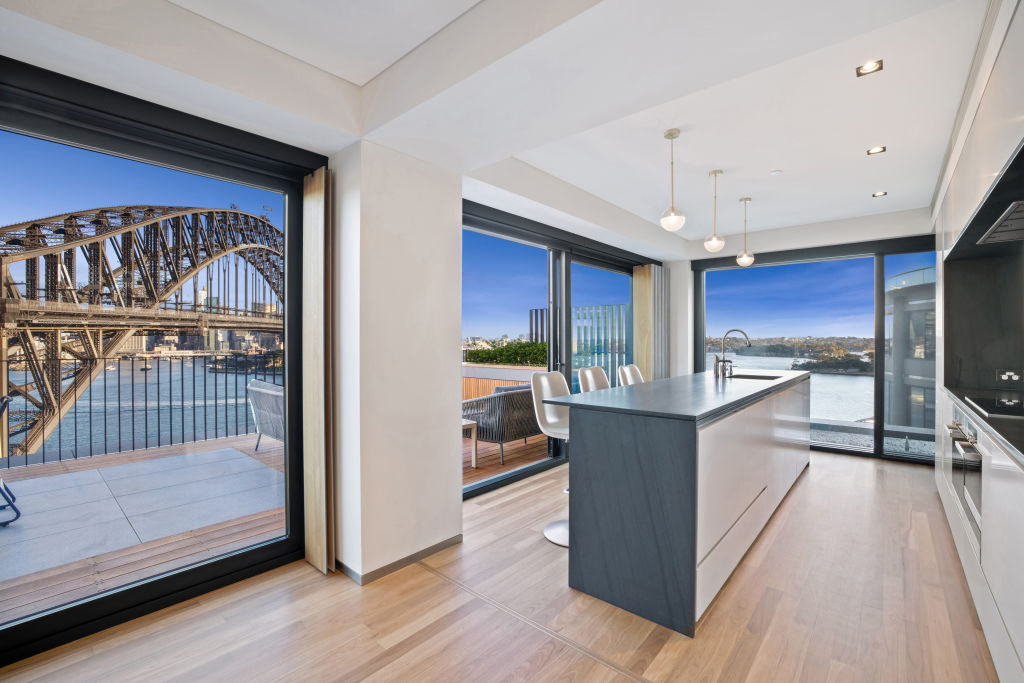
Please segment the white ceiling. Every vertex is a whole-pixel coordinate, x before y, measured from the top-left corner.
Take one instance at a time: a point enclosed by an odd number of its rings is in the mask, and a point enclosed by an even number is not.
[[[828,241],[856,241],[865,224],[845,221],[858,215],[895,216],[930,205],[988,2],[984,0],[861,0],[850,6],[812,0],[734,0],[724,3],[690,0],[294,0],[93,0],[83,3],[0,0],[11,20],[0,22],[5,54],[328,154],[359,137],[463,173],[474,192],[506,210],[530,212],[562,228],[585,233],[597,230],[641,253],[671,255],[696,249],[711,227],[711,168],[721,168],[719,231],[729,236],[743,229],[739,196],[752,195],[751,231],[793,226],[793,234],[827,233]],[[677,204],[689,217],[678,238],[655,227],[668,201],[667,145],[661,134],[669,126],[684,129],[677,146]],[[886,70],[858,80],[855,65],[881,57]],[[885,154],[869,158],[863,152],[876,143],[889,146]],[[885,199],[870,198],[877,189],[889,192]]]
[[[699,240],[712,230],[712,185],[706,171],[716,167],[726,171],[719,179],[719,233],[742,232],[741,196],[751,196],[750,229],[758,230],[916,208],[930,204],[977,39],[986,3],[975,0],[957,0],[883,27],[516,155],[519,159],[655,223],[668,204],[668,144],[661,135],[666,128],[679,127],[683,132],[676,144],[676,204],[688,217],[681,236]],[[873,58],[884,58],[884,71],[858,79],[854,67]],[[865,150],[874,145],[887,145],[885,154],[868,157]],[[872,192],[887,190],[885,199],[871,198]],[[780,176],[769,175],[772,169],[784,170]]]
[[[476,4],[476,0],[168,0],[175,4],[339,77],[361,86]]]

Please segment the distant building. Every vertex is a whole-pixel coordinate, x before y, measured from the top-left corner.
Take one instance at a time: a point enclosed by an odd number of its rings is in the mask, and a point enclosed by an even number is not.
[[[122,353],[141,353],[147,351],[147,337],[144,335],[135,334],[127,340],[122,348]]]

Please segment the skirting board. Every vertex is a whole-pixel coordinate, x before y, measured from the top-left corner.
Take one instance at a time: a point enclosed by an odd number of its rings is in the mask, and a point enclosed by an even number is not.
[[[360,585],[365,585],[404,567],[414,563],[446,548],[462,542],[463,537],[461,533],[450,538],[379,568],[363,574],[358,573],[339,560],[338,562],[342,570],[347,576]]]

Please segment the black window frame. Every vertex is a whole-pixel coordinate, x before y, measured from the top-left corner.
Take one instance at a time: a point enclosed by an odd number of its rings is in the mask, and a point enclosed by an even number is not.
[[[548,368],[556,368],[565,373],[571,387],[571,345],[558,343],[567,336],[571,327],[571,264],[575,262],[632,276],[634,265],[663,265],[660,261],[615,247],[539,222],[468,200],[463,198],[463,228],[477,232],[546,249],[548,253],[548,312],[547,329],[558,333],[550,336],[553,341],[548,348]],[[559,440],[548,438],[548,458],[462,487],[464,500],[496,489],[562,464],[568,460],[565,444]]]
[[[286,274],[301,272],[302,234],[302,178],[328,162],[325,156],[24,63],[0,55],[0,128],[15,132],[189,172],[282,192],[285,197],[286,233],[285,344],[286,476],[286,536],[101,593],[0,626],[0,665],[9,663],[304,557],[301,374],[301,279]]]
[[[937,236],[934,232],[921,235],[834,245],[759,253],[752,268],[829,260],[870,257],[874,259],[873,291],[874,305],[874,346],[875,360],[873,410],[874,415],[873,448],[869,451],[828,444],[812,443],[812,449],[816,450],[873,457],[884,459],[929,464],[934,463],[934,458],[893,453],[884,451],[884,388],[885,328],[884,256],[920,252],[937,251]],[[693,372],[702,372],[706,369],[705,356],[706,323],[705,312],[705,273],[710,270],[734,269],[739,267],[732,256],[692,260],[694,317],[693,330]]]

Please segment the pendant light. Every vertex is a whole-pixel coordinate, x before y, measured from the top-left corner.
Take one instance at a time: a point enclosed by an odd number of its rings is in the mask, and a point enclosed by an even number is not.
[[[747,248],[747,211],[751,197],[742,197],[739,201],[744,204],[744,249],[736,258],[737,264],[742,267],[749,267],[754,263],[755,259],[754,255],[749,252]]]
[[[714,178],[713,222],[713,233],[704,240],[704,247],[708,252],[713,253],[721,251],[725,245],[725,241],[717,236],[717,180],[718,176],[722,175],[723,171],[719,169],[709,171],[709,175]]]
[[[674,140],[679,137],[680,131],[676,128],[665,130],[664,138],[670,141],[670,208],[663,213],[660,218],[660,223],[664,230],[675,232],[682,228],[686,220],[684,215],[675,208],[674,203]]]

